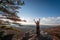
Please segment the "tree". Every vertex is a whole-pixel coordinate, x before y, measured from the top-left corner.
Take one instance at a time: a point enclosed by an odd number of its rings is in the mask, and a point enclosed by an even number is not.
[[[19,18],[17,14],[19,8],[21,8],[21,7],[24,3],[24,1],[20,0],[0,0],[0,11],[1,15],[7,17],[4,19],[9,19],[15,21],[23,21],[20,19]]]

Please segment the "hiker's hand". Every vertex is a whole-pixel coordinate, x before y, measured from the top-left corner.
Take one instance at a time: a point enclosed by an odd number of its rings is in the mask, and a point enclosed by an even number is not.
[[[34,21],[36,24],[35,18]]]

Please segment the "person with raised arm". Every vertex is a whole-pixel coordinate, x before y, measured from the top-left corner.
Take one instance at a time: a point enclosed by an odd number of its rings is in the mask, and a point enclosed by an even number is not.
[[[39,40],[40,38],[39,39],[40,36],[40,19],[36,21],[34,18],[34,21],[36,25],[36,36]]]

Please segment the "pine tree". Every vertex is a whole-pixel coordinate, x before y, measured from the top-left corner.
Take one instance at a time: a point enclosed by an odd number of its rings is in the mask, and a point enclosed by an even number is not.
[[[0,13],[1,15],[6,17],[6,19],[9,19],[15,21],[21,21],[21,19],[19,19],[18,14],[17,16],[18,8],[19,10],[24,3],[24,1],[20,0],[0,0]]]

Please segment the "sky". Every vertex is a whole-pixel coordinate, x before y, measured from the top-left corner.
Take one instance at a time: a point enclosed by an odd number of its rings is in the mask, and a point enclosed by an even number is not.
[[[60,25],[60,0],[24,0],[25,4],[23,5],[19,11],[18,15],[19,15],[21,19],[23,19],[27,20],[27,22],[23,24],[34,24],[34,23],[33,19],[37,19],[40,18],[41,20],[41,24],[43,25],[47,24],[45,25],[57,25],[55,24]]]

